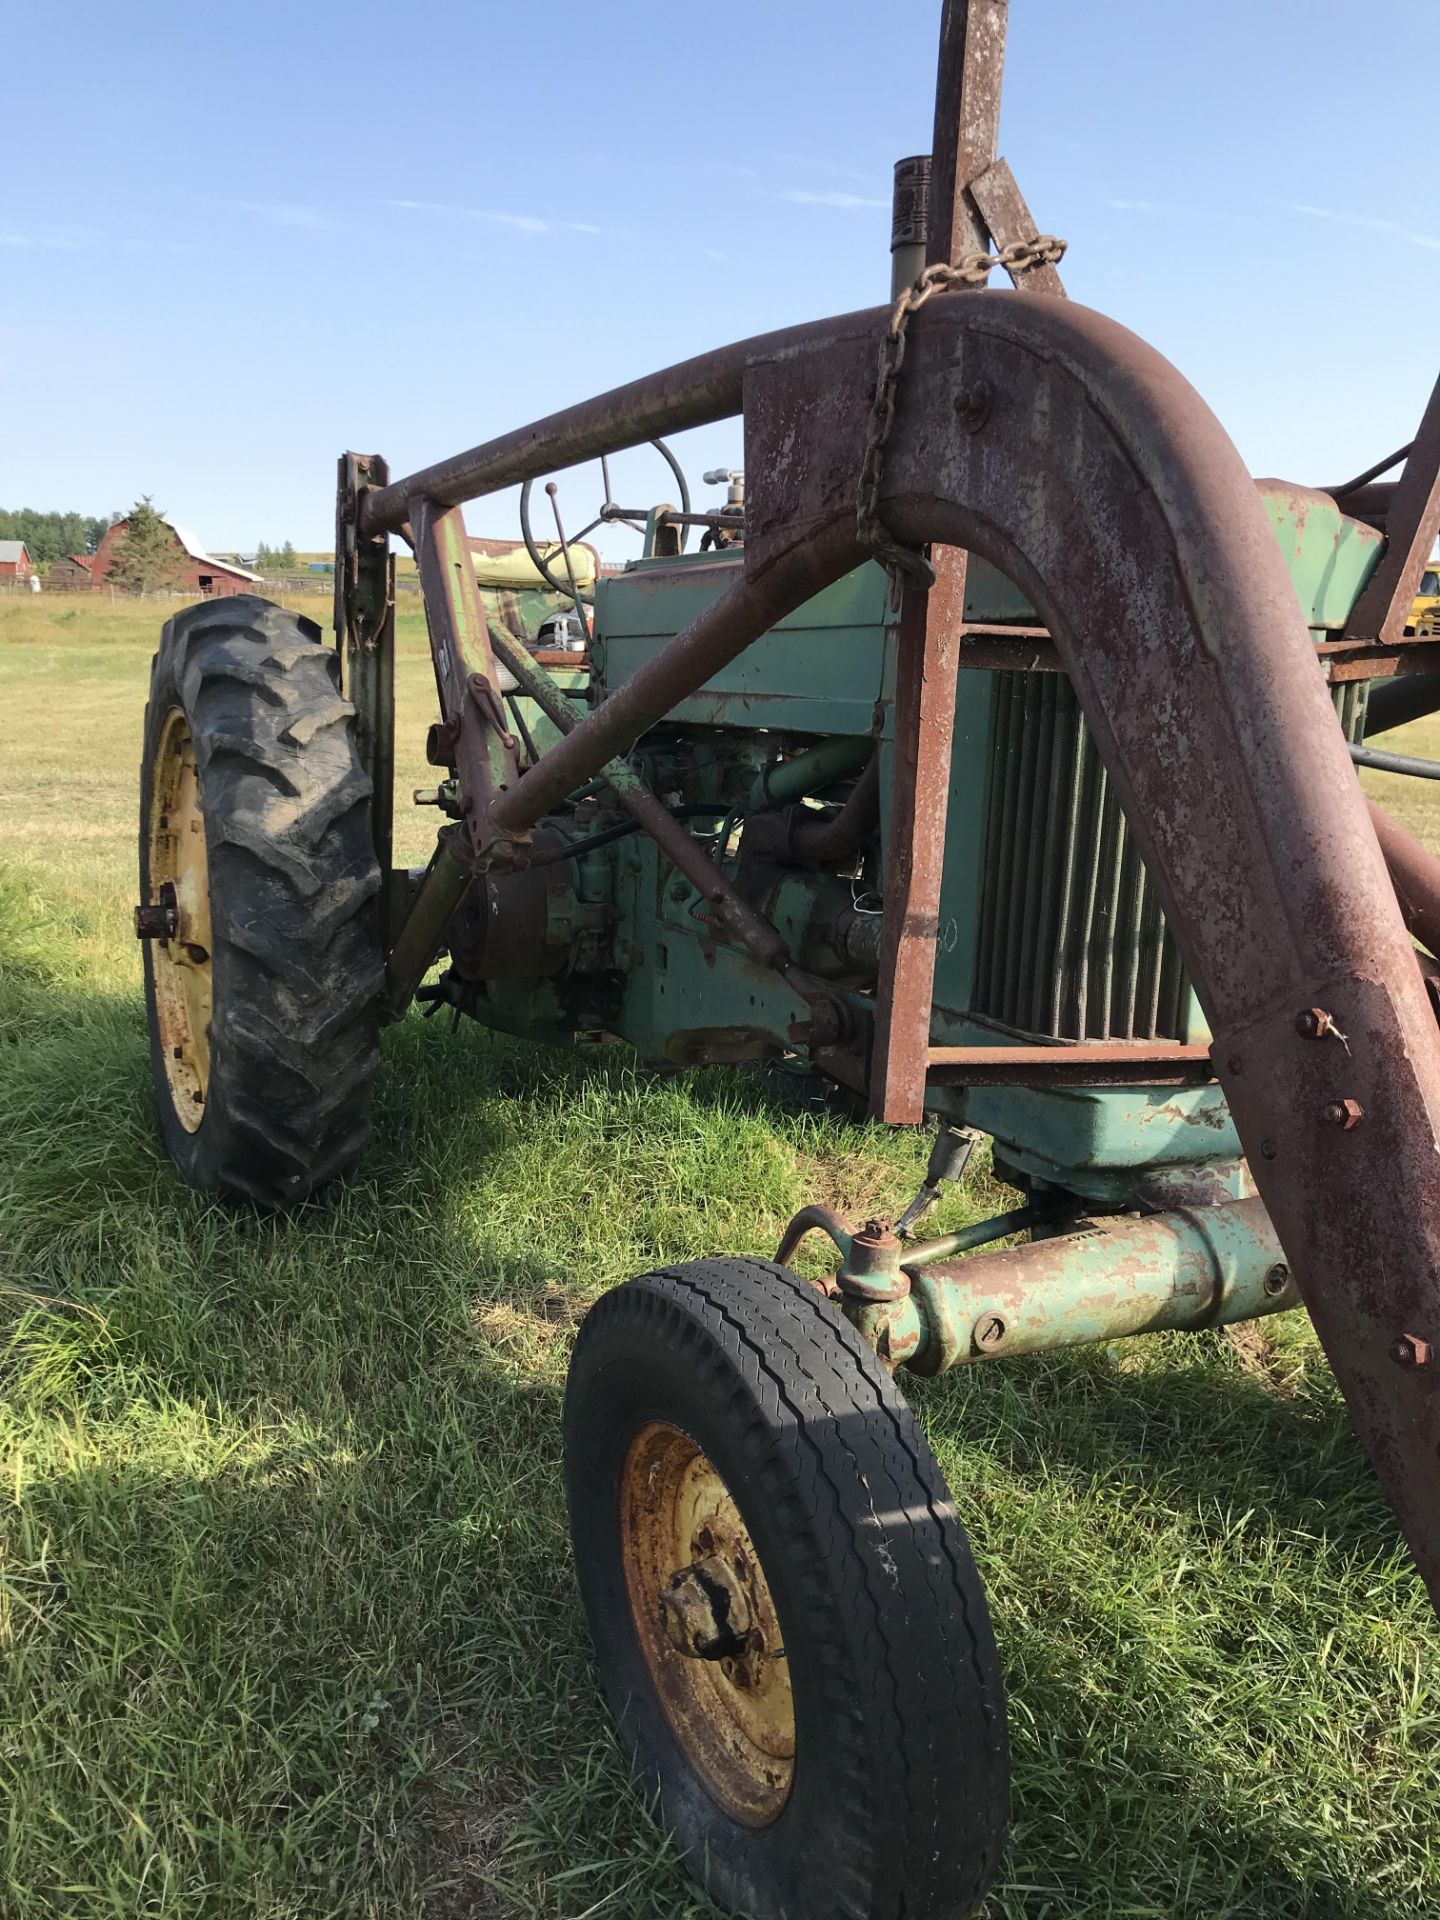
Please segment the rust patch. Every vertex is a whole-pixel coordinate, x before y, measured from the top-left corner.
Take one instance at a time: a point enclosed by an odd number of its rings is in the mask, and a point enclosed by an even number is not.
[[[730,1491],[694,1440],[665,1422],[651,1421],[635,1434],[622,1467],[620,1485],[621,1554],[635,1633],[652,1685],[689,1764],[716,1800],[740,1823],[757,1829],[772,1824],[783,1811],[793,1786],[796,1737],[790,1675],[775,1605],[754,1545]],[[723,1578],[717,1578],[716,1559],[723,1561]]]

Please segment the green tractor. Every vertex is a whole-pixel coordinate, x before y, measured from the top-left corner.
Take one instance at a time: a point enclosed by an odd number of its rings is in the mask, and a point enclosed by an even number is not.
[[[997,146],[1003,0],[950,0],[942,26],[933,154],[897,167],[891,303],[720,348],[397,480],[375,455],[340,461],[334,645],[310,621],[253,597],[207,602],[169,621],[153,669],[142,779],[140,908],[159,1129],[181,1176],[204,1191],[269,1208],[294,1208],[361,1160],[384,1027],[418,1001],[548,1045],[620,1040],[665,1066],[773,1061],[820,1080],[882,1124],[935,1129],[927,1182],[881,1220],[804,1207],[771,1260],[719,1258],[648,1273],[600,1299],[578,1333],[564,1411],[575,1559],[600,1673],[633,1764],[686,1861],[722,1907],[763,1920],[932,1920],[973,1910],[1000,1864],[1009,1797],[1002,1672],[960,1516],[898,1385],[902,1377],[1163,1328],[1206,1328],[1304,1305],[1311,1315],[1432,1596],[1440,1590],[1440,865],[1361,795],[1354,763],[1391,763],[1365,737],[1438,703],[1436,641],[1403,630],[1440,513],[1440,388],[1407,452],[1336,488],[1253,480],[1203,401],[1161,357],[1119,326],[1064,299],[1058,242],[1040,233]],[[395,535],[416,555],[439,696],[427,746],[441,826],[425,869],[393,863]],[[605,496],[596,523],[633,522],[643,549],[622,571],[585,576],[583,534],[537,546],[528,519],[532,483],[580,461],[659,441],[679,498],[632,508]],[[462,504],[522,481],[537,602],[478,578]],[[721,505],[694,508],[662,435],[742,415],[746,458]],[[926,1240],[923,1216],[984,1135],[1017,1205],[981,1226]],[[798,1279],[787,1263],[807,1233],[834,1245],[824,1283]]]

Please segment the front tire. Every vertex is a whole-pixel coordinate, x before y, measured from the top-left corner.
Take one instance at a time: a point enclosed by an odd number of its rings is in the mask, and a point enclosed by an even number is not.
[[[163,1145],[184,1179],[195,1188],[268,1207],[293,1206],[354,1165],[368,1137],[371,1083],[377,1066],[382,963],[376,908],[379,874],[369,827],[370,782],[356,750],[353,710],[339,692],[339,662],[313,622],[252,596],[236,596],[188,608],[167,623],[152,670],[141,773],[140,871],[142,916],[150,915],[144,973],[156,1109]]]
[[[979,1577],[936,1462],[903,1400],[870,1348],[819,1292],[769,1262],[727,1258],[651,1273],[605,1295],[584,1320],[571,1365],[564,1412],[567,1491],[577,1569],[602,1680],[634,1767],[690,1869],[721,1905],[759,1920],[957,1920],[981,1901],[997,1870],[1009,1800],[1002,1678]]]

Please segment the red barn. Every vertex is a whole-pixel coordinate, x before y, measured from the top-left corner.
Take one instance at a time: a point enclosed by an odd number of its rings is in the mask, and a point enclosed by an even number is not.
[[[32,570],[26,546],[22,540],[0,540],[0,578],[27,578]]]
[[[261,584],[261,577],[232,563],[216,559],[207,552],[192,533],[168,520],[166,525],[172,537],[172,547],[183,558],[184,566],[177,568],[171,584],[182,589],[187,588],[204,597],[216,597],[252,591]],[[91,562],[91,580],[96,588],[103,586],[114,556],[114,550],[129,522],[121,519],[109,528]]]

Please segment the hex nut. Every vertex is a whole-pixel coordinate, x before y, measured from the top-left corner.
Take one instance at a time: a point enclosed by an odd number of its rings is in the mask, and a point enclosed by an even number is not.
[[[1346,1097],[1329,1103],[1320,1112],[1323,1123],[1349,1131],[1357,1126],[1364,1116],[1363,1108],[1352,1098]]]
[[[1333,1028],[1332,1018],[1326,1010],[1318,1007],[1312,1007],[1297,1013],[1295,1020],[1295,1030],[1303,1037],[1316,1038],[1322,1037]]]
[[[1392,1359],[1398,1364],[1408,1368],[1419,1368],[1429,1365],[1431,1357],[1431,1347],[1429,1342],[1417,1335],[1405,1334],[1398,1337],[1392,1344],[1390,1350]]]

